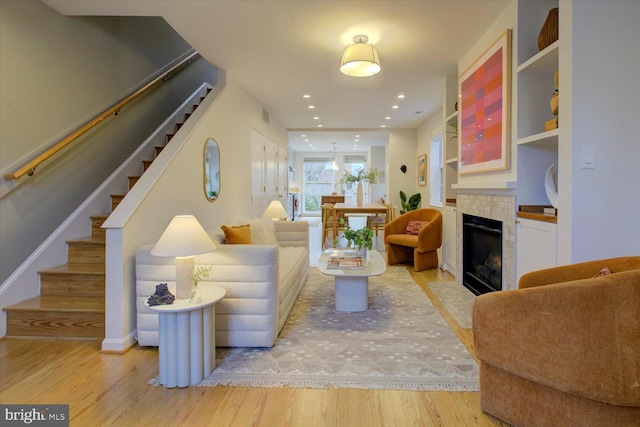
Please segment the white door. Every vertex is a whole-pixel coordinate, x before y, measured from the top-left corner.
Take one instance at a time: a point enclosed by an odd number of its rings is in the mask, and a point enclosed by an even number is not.
[[[278,197],[287,212],[290,213],[291,211],[291,206],[289,206],[288,187],[288,153],[287,149],[282,147],[278,147],[278,153],[277,163],[278,167],[277,178],[277,185]]]
[[[251,211],[252,219],[261,216],[266,206],[264,194],[266,189],[265,184],[265,178],[263,165],[264,163],[264,139],[263,135],[252,129],[251,140],[251,169],[252,191],[252,202]]]

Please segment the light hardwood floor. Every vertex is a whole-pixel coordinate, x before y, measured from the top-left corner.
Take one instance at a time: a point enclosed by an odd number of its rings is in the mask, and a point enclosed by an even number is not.
[[[508,426],[502,422],[482,412],[479,403],[479,393],[473,392],[369,390],[349,389],[258,388],[232,387],[169,389],[148,385],[149,380],[158,374],[158,353],[156,349],[136,347],[121,355],[99,353],[99,343],[38,340],[5,339],[0,342],[0,404],[69,404],[71,426],[98,426],[107,425],[130,426],[209,426],[467,426]],[[436,269],[416,273],[410,268],[412,276],[430,298],[459,338],[473,355],[471,329],[461,329],[423,282],[430,280],[448,280],[449,274]]]

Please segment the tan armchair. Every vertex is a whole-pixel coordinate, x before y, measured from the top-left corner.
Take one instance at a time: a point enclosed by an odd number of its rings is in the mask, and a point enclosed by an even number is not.
[[[387,253],[387,261],[389,265],[408,262],[413,262],[414,270],[420,271],[438,266],[438,259],[437,250],[442,244],[442,216],[439,210],[431,209],[416,209],[399,216],[385,226],[384,234]],[[417,235],[406,233],[407,225],[411,219],[429,222]]]
[[[516,426],[640,426],[640,257],[625,257],[583,263],[533,272],[521,277],[518,290],[495,292],[476,297],[472,310],[473,332],[476,355],[480,363],[480,390],[481,406],[484,411]],[[594,278],[606,266],[612,274]]]

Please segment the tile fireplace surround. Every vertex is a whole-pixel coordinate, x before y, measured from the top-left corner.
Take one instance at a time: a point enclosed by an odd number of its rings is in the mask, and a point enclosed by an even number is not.
[[[503,276],[502,283],[503,290],[516,289],[515,277],[516,267],[515,239],[516,203],[516,197],[509,195],[463,194],[458,193],[456,203],[457,216],[456,239],[456,262],[457,280],[462,284],[462,214],[467,214],[502,221],[503,231],[502,272]]]

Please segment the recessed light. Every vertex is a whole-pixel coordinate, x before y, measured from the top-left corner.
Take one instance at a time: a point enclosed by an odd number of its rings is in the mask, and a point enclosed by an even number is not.
[[[398,105],[394,105],[393,104],[392,109],[397,109],[400,107]]]
[[[314,116],[313,119],[315,120],[319,120],[319,116]]]
[[[313,105],[309,105],[308,107],[309,109],[313,109],[316,107]]]
[[[320,128],[324,126],[322,124],[318,124],[318,125],[316,126]]]
[[[309,139],[305,139],[305,142],[309,142]]]
[[[313,147],[313,144],[309,144],[310,147]]]
[[[386,125],[381,125],[381,128],[386,128]]]
[[[392,117],[388,116],[384,118],[387,120],[390,120],[391,118]]]
[[[307,137],[306,136],[306,134],[301,134],[300,136],[303,138]]]
[[[304,93],[303,98],[309,98],[312,97],[308,94],[305,94]]]
[[[354,147],[358,147],[358,144],[354,144]]]
[[[401,99],[405,98],[405,95],[404,94],[400,94],[397,96],[400,100]]]
[[[361,136],[359,135],[355,135],[356,138],[359,138]]]
[[[355,139],[355,142],[359,142],[359,139]]]

